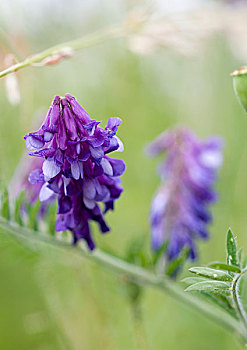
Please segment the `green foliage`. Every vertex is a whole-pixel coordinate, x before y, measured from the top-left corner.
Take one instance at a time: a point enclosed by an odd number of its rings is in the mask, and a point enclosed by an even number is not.
[[[159,249],[155,252],[154,251],[153,258],[153,264],[155,265],[157,264],[161,257],[163,257],[164,253],[166,252],[169,241],[167,240],[166,240]]]
[[[238,273],[242,272],[241,271],[241,269],[239,267],[231,265],[228,265],[228,264],[216,261],[216,262],[209,263],[208,265],[209,267],[225,271],[233,272]]]
[[[205,292],[222,294],[225,293],[230,295],[230,291],[231,285],[232,284],[221,281],[207,280],[209,281],[203,281],[196,283],[193,284],[186,288],[185,291],[194,291]]]
[[[238,256],[237,251],[237,246],[236,239],[233,234],[230,228],[229,229],[227,235],[227,264],[230,265],[234,265],[239,266]]]
[[[132,239],[126,251],[125,259],[129,262],[140,266],[147,267],[152,265],[152,261],[151,260],[148,256],[146,249],[145,248],[146,238],[143,234],[143,236]]]
[[[33,204],[31,205],[27,205],[27,212],[28,222],[27,226],[35,231],[39,230],[38,229],[38,221],[39,221],[38,217],[40,209],[42,203],[38,200]]]
[[[246,304],[247,298],[247,271],[244,270],[236,279],[233,289],[233,297],[239,313],[241,318],[246,326],[247,326],[247,302]]]
[[[52,203],[48,205],[47,211],[45,215],[45,220],[48,227],[48,233],[51,235],[55,235],[55,224],[57,212],[57,202],[53,203]]]
[[[46,207],[42,207],[42,203],[38,199],[32,204],[28,202],[25,196],[25,192],[20,192],[16,199],[12,199],[10,202],[8,191],[6,188],[0,189],[0,216],[9,222],[34,231],[37,231],[41,229],[41,226],[45,228],[45,231],[54,236],[55,230],[55,224],[57,208],[57,203],[50,203]]]
[[[25,201],[25,194],[23,190],[18,196],[16,199],[14,207],[14,221],[18,223],[21,227],[23,224],[23,219],[21,213],[22,207]]]
[[[232,277],[227,273],[225,271],[219,270],[214,269],[206,267],[193,267],[189,269],[189,271],[203,277],[212,279],[220,281],[232,281]]]
[[[165,274],[172,277],[176,275],[179,270],[183,268],[182,267],[186,260],[188,256],[189,250],[190,249],[186,248],[184,249],[183,249],[177,258],[167,263],[165,271]]]
[[[200,282],[202,282],[207,280],[206,278],[195,276],[197,277],[189,277],[185,278],[180,282],[186,283],[184,284],[190,285]]]
[[[246,266],[247,258],[242,260],[242,249],[237,250],[236,238],[230,228],[227,233],[226,245],[227,251],[227,263],[217,262],[208,263],[208,267],[193,267],[188,270],[196,275],[196,277],[191,277],[185,278],[182,282],[186,283],[189,286],[184,290],[187,292],[197,292],[209,298],[214,303],[220,307],[231,313],[232,316],[241,320],[242,320],[247,329],[247,275]]]
[[[170,277],[177,277],[178,272],[181,270],[188,257],[189,252],[189,248],[185,247],[176,258],[170,261],[166,259],[166,252],[169,241],[167,239],[163,244],[159,249],[159,250],[154,253],[153,258],[153,265],[157,267],[156,268],[159,273],[159,274],[163,274]]]
[[[8,220],[10,220],[11,215],[10,214],[10,208],[9,197],[8,192],[6,188],[5,188],[1,191],[0,198],[0,210],[1,216]]]

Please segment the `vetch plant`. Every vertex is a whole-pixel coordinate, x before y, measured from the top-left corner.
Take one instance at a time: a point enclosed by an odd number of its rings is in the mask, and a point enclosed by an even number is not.
[[[227,235],[227,256],[226,263],[217,261],[208,264],[208,267],[193,267],[188,270],[196,276],[194,277],[189,277],[184,279],[183,282],[189,286],[184,291],[191,292],[197,292],[207,297],[219,306],[223,308],[235,318],[241,320],[245,328],[247,327],[247,308],[246,299],[247,267],[247,255],[243,258],[242,253],[242,249],[237,250],[236,238],[229,228]]]
[[[240,337],[247,344],[247,332],[245,310],[242,301],[246,289],[244,283],[245,265],[240,260],[241,252],[236,253],[235,239],[229,230],[228,237],[228,257],[227,264],[213,263],[210,267],[189,269],[197,276],[183,280],[189,285],[185,292],[180,282],[176,282],[168,276],[175,276],[187,258],[195,259],[195,248],[194,241],[199,237],[207,237],[207,224],[210,219],[208,205],[216,199],[213,187],[218,169],[222,161],[222,141],[218,138],[210,138],[204,141],[200,140],[191,132],[182,128],[168,131],[160,136],[150,145],[149,150],[156,154],[164,150],[167,154],[166,160],[160,169],[163,182],[153,202],[151,216],[153,247],[157,249],[153,259],[149,258],[142,244],[133,243],[125,261],[96,247],[90,230],[90,221],[96,221],[102,233],[110,231],[104,217],[106,212],[113,209],[115,200],[119,198],[122,191],[120,177],[125,170],[125,163],[121,160],[109,157],[110,152],[123,150],[123,143],[116,135],[121,119],[117,117],[110,118],[104,128],[91,118],[74,97],[66,93],[65,97],[55,96],[43,123],[38,131],[26,134],[24,138],[32,159],[38,159],[37,169],[33,169],[29,176],[30,183],[39,190],[38,204],[26,206],[27,220],[22,220],[20,213],[24,201],[22,192],[15,201],[10,201],[7,190],[1,190],[0,203],[0,226],[3,231],[20,239],[31,249],[37,249],[44,244],[59,249],[70,249],[71,253],[84,257],[97,263],[102,267],[119,273],[127,287],[127,292],[135,310],[139,310],[141,292],[144,286],[151,286],[161,290]],[[89,250],[79,243],[73,248],[66,235],[58,238],[54,231],[68,231],[72,233],[74,243],[83,240],[87,242]],[[46,201],[48,209],[46,215],[41,217],[39,211],[40,201]],[[47,201],[52,198],[58,203],[57,207]],[[160,269],[160,261],[164,261],[165,256],[165,268]],[[154,203],[162,193],[158,205]],[[41,220],[45,222],[45,226],[39,224]]]
[[[160,169],[162,183],[152,201],[150,219],[152,248],[154,253],[151,259],[142,243],[132,241],[125,260],[100,250],[95,244],[91,228],[92,220],[97,223],[101,232],[106,234],[110,229],[105,220],[105,214],[114,207],[123,190],[120,179],[126,168],[124,161],[110,156],[113,151],[123,151],[123,144],[116,134],[123,120],[117,117],[109,118],[105,127],[91,117],[73,96],[66,93],[65,97],[55,96],[42,125],[37,131],[27,133],[24,138],[30,157],[30,167],[29,182],[20,182],[26,191],[26,199],[22,191],[15,200],[10,200],[8,192],[4,187],[0,192],[0,227],[3,232],[16,237],[30,249],[38,250],[44,244],[56,249],[65,250],[99,264],[100,268],[105,268],[119,274],[126,285],[128,296],[137,309],[143,287],[155,287],[208,318],[240,338],[243,343],[247,345],[247,287],[246,283],[247,259],[242,257],[242,250],[237,250],[236,239],[230,229],[227,235],[227,263],[216,261],[205,267],[192,267],[188,270],[195,275],[182,280],[187,286],[185,290],[182,283],[171,278],[177,276],[184,262],[197,259],[197,241],[208,237],[208,225],[211,220],[209,205],[217,199],[214,187],[219,169],[222,163],[222,140],[215,136],[202,141],[193,132],[183,128],[165,131],[148,148],[153,156],[165,151],[166,158]],[[48,49],[0,72],[1,77],[33,64],[49,65],[54,64],[71,55],[74,50],[93,45],[104,40],[123,36],[141,27],[142,21],[115,27],[99,33]],[[240,102],[247,111],[247,87],[246,80],[247,72],[245,68],[234,72],[234,88]],[[45,215],[40,215],[40,203],[45,204]],[[57,235],[57,232],[68,232],[72,234]],[[25,210],[25,218],[20,214]]]

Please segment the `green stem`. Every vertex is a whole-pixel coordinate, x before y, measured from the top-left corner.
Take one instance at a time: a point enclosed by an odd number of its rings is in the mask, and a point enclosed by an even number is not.
[[[93,33],[77,39],[59,44],[45,50],[41,52],[31,56],[16,64],[11,66],[4,70],[0,72],[0,78],[6,76],[7,74],[15,72],[25,67],[38,63],[42,62],[45,58],[50,57],[54,55],[60,54],[64,49],[68,48],[74,51],[82,49],[88,47],[96,45],[106,40],[116,38],[122,37],[128,34],[128,28],[123,25],[113,27],[109,28],[99,31]]]
[[[245,312],[242,307],[242,305],[241,301],[239,297],[239,284],[244,273],[247,273],[247,268],[246,268],[238,275],[233,283],[233,288],[232,292],[233,298],[234,303],[245,328],[247,331],[247,320]]]
[[[137,299],[131,302],[131,307],[133,322],[133,328],[135,339],[136,350],[147,350],[149,349],[143,321],[143,318],[141,306],[141,302],[139,298],[137,298]]]
[[[247,343],[247,335],[242,323],[238,321],[220,309],[217,308],[213,305],[193,295],[185,293],[174,281],[162,278],[140,267],[134,265],[97,249],[92,253],[80,245],[71,248],[71,244],[56,239],[47,234],[35,232],[15,224],[11,224],[6,220],[0,216],[0,228],[7,233],[17,237],[22,240],[25,240],[32,244],[40,245],[40,243],[60,249],[65,249],[77,255],[82,256],[93,262],[98,264],[103,267],[119,274],[123,274],[136,283],[157,288],[166,293],[186,306],[191,310],[194,310],[198,312],[222,327],[235,334],[240,336],[245,343]]]

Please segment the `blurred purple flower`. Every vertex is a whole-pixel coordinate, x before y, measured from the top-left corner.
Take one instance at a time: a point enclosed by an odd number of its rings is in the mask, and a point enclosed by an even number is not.
[[[10,197],[15,201],[22,191],[24,191],[26,201],[32,205],[37,201],[40,191],[45,181],[43,176],[38,168],[42,168],[43,160],[42,158],[33,157],[31,160],[24,155],[21,159],[9,184],[8,188]],[[39,218],[43,218],[47,211],[47,207],[50,203],[54,202],[56,198],[56,194],[52,194],[54,195],[50,197],[47,200],[43,201],[38,212]],[[24,200],[21,206],[22,213],[23,217],[27,213],[27,209],[25,200]],[[32,184],[35,177],[37,178],[36,181],[37,185],[33,186]]]
[[[222,163],[222,149],[223,145],[222,140],[218,137],[212,137],[204,141],[199,140],[191,131],[184,129],[177,129],[175,130],[169,130],[163,133],[147,147],[149,152],[153,157],[161,152],[166,151],[166,159],[163,165],[159,169],[163,182],[153,199],[151,206],[151,212],[150,219],[151,223],[152,245],[153,249],[157,250],[162,246],[165,241],[169,241],[166,252],[168,260],[175,259],[184,247],[189,248],[189,253],[191,260],[196,257],[195,239],[200,238],[208,238],[207,224],[211,221],[211,215],[208,209],[208,205],[218,199],[212,187],[216,180],[217,172]]]
[[[91,119],[89,115],[71,95],[66,94],[65,98],[55,97],[43,124],[38,131],[24,136],[26,147],[33,152],[28,154],[42,159],[42,168],[35,169],[29,176],[30,183],[40,186],[39,197],[40,201],[46,201],[56,194],[58,198],[58,210],[56,224],[56,231],[72,230],[75,244],[79,239],[85,239],[90,249],[95,247],[90,231],[89,220],[97,221],[102,233],[110,231],[105,221],[103,213],[98,203],[103,202],[105,206],[104,213],[114,208],[114,201],[119,198],[122,190],[120,177],[125,170],[125,164],[122,160],[110,158],[107,154],[115,150],[123,151],[123,144],[115,134],[122,121],[118,117],[109,118],[105,129],[99,126],[100,122]]]

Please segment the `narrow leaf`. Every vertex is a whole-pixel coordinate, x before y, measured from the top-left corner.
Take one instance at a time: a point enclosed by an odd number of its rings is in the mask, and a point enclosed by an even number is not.
[[[241,271],[241,269],[239,267],[231,265],[226,264],[226,263],[219,262],[215,261],[217,262],[213,262],[207,265],[211,268],[213,268],[221,270],[233,272],[238,273],[242,272]]]
[[[188,278],[184,278],[181,282],[182,282],[188,285],[191,285],[199,282],[208,281],[206,278],[200,277],[186,277]]]
[[[214,269],[206,267],[193,267],[189,269],[189,271],[198,275],[204,277],[216,280],[223,281],[232,281],[232,277],[226,272],[221,270]]]
[[[23,190],[18,196],[15,202],[14,217],[14,221],[22,226],[23,224],[22,216],[21,213],[22,205],[26,205],[24,203],[24,198],[25,194]]]
[[[38,199],[31,207],[29,212],[28,223],[28,227],[36,231],[37,231],[38,227],[38,221],[37,217],[41,204],[41,203]]]
[[[169,276],[173,276],[171,275],[175,274],[185,261],[188,255],[189,251],[188,247],[187,249],[186,247],[181,253],[178,258],[170,262],[166,269],[166,274]]]
[[[232,316],[236,319],[238,318],[236,312],[236,311],[231,303],[231,299],[227,296],[220,294],[209,293],[205,292],[201,292],[201,294],[208,298],[210,300],[217,305],[222,308],[226,311]]]
[[[192,285],[186,288],[185,291],[193,291],[204,292],[219,293],[230,294],[230,287],[228,283],[221,281],[217,281],[209,280],[207,281],[199,282]]]
[[[10,211],[9,198],[7,189],[4,189],[2,193],[1,199],[2,197],[1,211],[1,215],[8,220],[10,220]]]
[[[237,253],[239,266],[241,267],[242,265],[242,248],[240,248]]]
[[[247,255],[246,255],[243,260],[242,266],[243,270],[247,265]]]
[[[239,266],[237,256],[237,247],[236,240],[233,234],[233,233],[229,227],[229,229],[227,235],[227,263],[231,265],[235,265]]]
[[[48,226],[48,231],[50,235],[55,235],[55,225],[56,219],[57,207],[57,203],[54,203],[49,205],[45,218],[46,221]]]
[[[166,240],[158,250],[159,251],[156,251],[153,259],[153,263],[155,266],[162,255],[164,252],[165,254],[168,244],[168,240]]]

